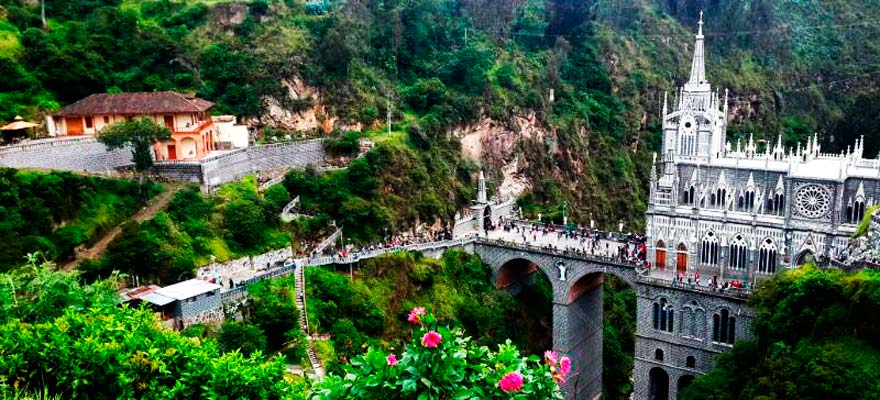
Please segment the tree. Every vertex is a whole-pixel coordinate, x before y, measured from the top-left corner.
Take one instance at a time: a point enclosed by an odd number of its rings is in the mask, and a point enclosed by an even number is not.
[[[252,249],[262,243],[266,227],[264,221],[263,209],[257,204],[250,200],[242,199],[233,201],[225,205],[223,212],[223,217],[227,232],[230,238],[239,249]]]
[[[261,329],[255,325],[234,321],[228,321],[223,324],[218,337],[218,341],[223,351],[228,352],[238,350],[247,358],[252,354],[258,352],[262,353],[266,351],[266,337]]]
[[[171,133],[166,127],[158,125],[146,116],[136,120],[117,122],[102,130],[97,137],[98,141],[104,144],[110,149],[119,149],[131,146],[132,158],[137,172],[142,173],[153,166],[153,155],[149,148],[157,141],[171,139]]]

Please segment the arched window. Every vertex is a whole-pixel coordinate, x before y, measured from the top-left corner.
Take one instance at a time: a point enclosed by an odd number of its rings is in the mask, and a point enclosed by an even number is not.
[[[777,191],[774,195],[774,202],[773,213],[777,215],[783,215],[784,213],[783,206],[784,208],[785,195],[781,191]]]
[[[665,298],[661,298],[658,302],[654,302],[652,306],[653,315],[652,316],[654,330],[655,329],[668,332],[673,332],[674,320],[674,311],[671,305],[670,306]]]
[[[759,257],[758,269],[759,273],[772,274],[776,272],[777,260],[777,249],[772,240],[768,238],[760,246],[758,255]]]
[[[688,190],[689,194],[690,203],[692,206],[695,202],[695,188],[692,184]]]
[[[847,206],[846,210],[847,222],[850,223],[854,223],[855,218],[854,217],[854,208],[852,204],[851,204]]]
[[[709,231],[703,238],[701,250],[701,263],[708,265],[717,265],[719,252],[719,244],[717,236],[713,232]]]
[[[665,271],[666,263],[666,248],[665,244],[662,240],[657,242],[655,250],[655,268],[660,271]]]
[[[729,245],[729,267],[732,269],[742,270],[746,268],[748,257],[748,250],[746,242],[741,235],[736,235]]]
[[[746,191],[745,196],[745,204],[744,206],[746,211],[753,211],[755,206],[755,195],[754,190],[750,189]]]
[[[686,367],[691,368],[695,368],[696,360],[695,362],[695,357],[691,356],[688,356],[686,359]]]
[[[733,344],[735,340],[736,324],[735,317],[731,316],[729,310],[723,309],[718,313],[714,314],[713,319],[713,333],[712,340],[715,342],[729,344]]]
[[[655,360],[659,361],[663,361],[664,357],[664,352],[660,349],[659,348],[655,350]]]
[[[863,199],[858,199],[855,203],[853,209],[853,219],[852,223],[856,224],[860,223],[863,219],[865,214],[865,203]]]

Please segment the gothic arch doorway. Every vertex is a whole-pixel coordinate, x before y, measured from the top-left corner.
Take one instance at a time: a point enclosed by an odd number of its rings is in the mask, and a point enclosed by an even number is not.
[[[649,387],[648,400],[669,400],[669,375],[665,370],[659,367],[653,367],[649,373]]]
[[[795,266],[801,266],[805,264],[815,262],[815,256],[812,250],[807,249],[801,252],[796,258],[795,262]]]
[[[655,249],[655,269],[661,271],[665,271],[666,265],[666,244],[661,240],[657,242]]]
[[[684,243],[680,243],[677,248],[676,259],[676,271],[681,274],[685,274],[687,271],[687,265],[688,251],[686,246]]]

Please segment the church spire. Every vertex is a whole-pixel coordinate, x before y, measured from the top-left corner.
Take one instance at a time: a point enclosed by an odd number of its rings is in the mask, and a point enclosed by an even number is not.
[[[478,185],[477,202],[480,204],[485,204],[488,202],[487,199],[486,184],[484,174],[482,169],[479,174]]]
[[[706,82],[705,73],[704,54],[703,13],[701,10],[700,15],[698,32],[696,35],[696,40],[692,64],[692,68],[689,81],[687,82],[691,85],[699,85]]]

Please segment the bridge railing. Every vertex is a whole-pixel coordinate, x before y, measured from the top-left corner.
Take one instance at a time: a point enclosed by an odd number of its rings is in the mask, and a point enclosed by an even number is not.
[[[639,276],[638,281],[660,286],[664,286],[691,291],[736,298],[747,298],[751,294],[750,290],[731,288],[724,289],[707,287],[694,284],[684,283],[678,283],[674,280],[645,276]]]
[[[512,242],[496,239],[480,238],[476,239],[478,243],[483,243],[535,252],[538,252],[571,258],[581,259],[593,262],[618,265],[618,266],[635,269],[641,266],[622,257],[595,255],[579,252],[567,250],[559,250],[546,247]]]

